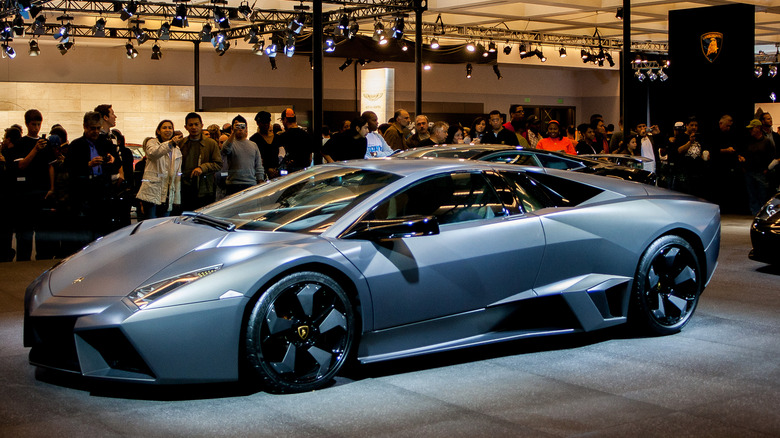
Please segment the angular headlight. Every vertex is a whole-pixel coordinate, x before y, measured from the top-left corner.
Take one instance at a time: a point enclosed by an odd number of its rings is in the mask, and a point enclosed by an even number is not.
[[[776,196],[771,199],[762,207],[757,216],[757,219],[764,220],[768,219],[776,214],[780,213],[780,196]]]
[[[128,297],[141,310],[156,300],[178,288],[191,282],[209,275],[219,270],[223,265],[216,265],[186,273],[150,284],[139,287],[129,294]]]

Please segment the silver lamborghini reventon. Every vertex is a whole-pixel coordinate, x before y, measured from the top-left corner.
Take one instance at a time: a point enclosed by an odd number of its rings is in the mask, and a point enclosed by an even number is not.
[[[384,159],[322,165],[259,185],[184,216],[143,221],[101,238],[38,277],[26,290],[24,338],[31,364],[96,378],[163,384],[236,380],[246,372],[274,392],[306,391],[326,386],[348,360],[369,363],[534,336],[590,331],[631,322],[651,333],[664,335],[678,332],[691,319],[700,296],[716,268],[720,238],[719,207],[689,196],[642,184],[585,174],[477,161]]]

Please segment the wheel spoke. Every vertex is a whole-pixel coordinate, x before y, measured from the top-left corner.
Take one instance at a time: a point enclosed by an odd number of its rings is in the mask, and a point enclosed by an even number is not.
[[[695,281],[696,277],[695,271],[689,266],[685,266],[682,270],[674,279],[674,284],[678,286],[690,281]]]
[[[656,298],[657,304],[657,305],[656,309],[653,309],[652,312],[657,319],[661,319],[666,317],[666,310],[664,304],[664,299],[663,294],[657,294],[657,300]]]
[[[310,317],[312,316],[314,305],[314,294],[320,290],[319,285],[309,283],[304,286],[296,295],[304,314]]]
[[[682,298],[673,295],[669,295],[671,296],[668,296],[668,301],[677,308],[679,309],[681,315],[685,315],[688,304],[688,302],[686,299]]]
[[[288,330],[293,327],[293,322],[289,319],[285,318],[281,318],[277,315],[276,306],[271,306],[266,317],[266,321],[269,329],[269,334],[274,335]]]
[[[650,290],[654,289],[659,282],[660,281],[660,277],[656,272],[655,268],[651,264],[647,277],[648,286],[648,290]]]
[[[333,329],[333,328],[340,327],[345,330],[347,329],[347,324],[346,317],[340,312],[335,309],[332,309],[319,326],[318,329],[320,333],[325,333]]]
[[[308,349],[308,352],[319,366],[319,370],[317,372],[317,376],[318,378],[325,374],[329,370],[332,360],[333,354],[316,347],[312,347]]]
[[[281,362],[274,362],[270,363],[276,372],[281,374],[286,373],[290,373],[295,371],[296,349],[292,344],[288,344],[284,357]]]

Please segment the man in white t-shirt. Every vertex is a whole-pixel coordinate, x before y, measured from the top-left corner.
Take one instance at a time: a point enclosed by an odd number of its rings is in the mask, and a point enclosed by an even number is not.
[[[653,125],[649,131],[646,123],[638,123],[636,129],[636,131],[640,140],[641,156],[652,160],[644,163],[642,168],[651,172],[656,172],[658,157],[658,151],[653,139],[653,135],[658,135],[660,132],[657,125]]]
[[[366,159],[370,158],[383,157],[389,156],[394,152],[381,135],[377,133],[378,125],[378,117],[373,111],[366,111],[360,116],[368,121],[369,131],[366,137],[367,142]]]

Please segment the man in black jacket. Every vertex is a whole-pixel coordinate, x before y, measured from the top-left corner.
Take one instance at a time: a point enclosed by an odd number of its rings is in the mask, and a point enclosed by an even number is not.
[[[489,113],[489,123],[492,129],[483,136],[480,143],[487,144],[519,145],[519,141],[516,134],[503,127],[503,119],[500,112],[498,110],[494,110]]]

